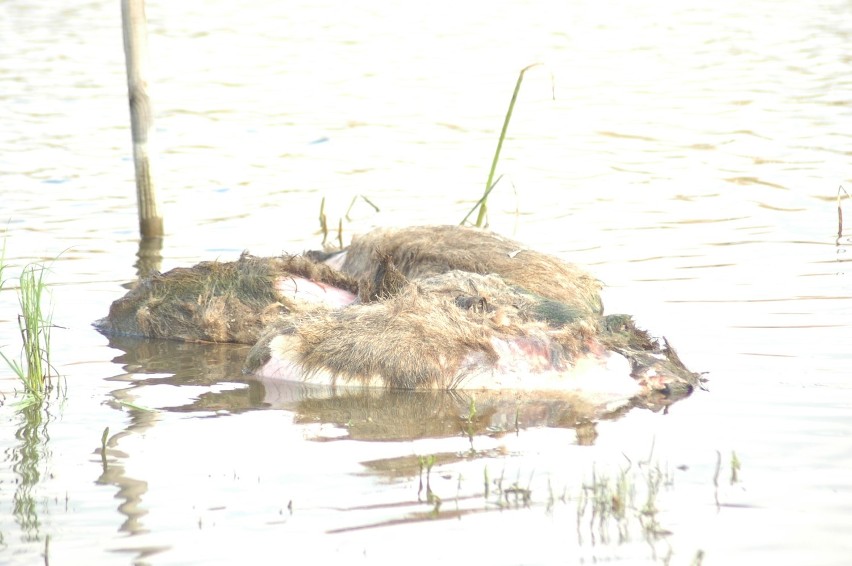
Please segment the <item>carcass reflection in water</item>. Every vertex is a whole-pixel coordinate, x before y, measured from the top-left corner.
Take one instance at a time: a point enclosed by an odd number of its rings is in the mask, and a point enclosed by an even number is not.
[[[142,403],[152,409],[182,412],[239,412],[262,409],[278,409],[294,412],[296,423],[322,423],[336,426],[347,431],[341,438],[375,441],[400,440],[457,436],[498,435],[530,427],[550,427],[575,429],[579,444],[592,444],[596,436],[594,422],[605,419],[616,419],[638,406],[637,402],[575,395],[569,392],[463,391],[421,391],[339,388],[252,378],[241,374],[241,368],[247,345],[195,344],[164,340],[121,337],[110,337],[110,346],[125,351],[113,361],[122,364],[128,373],[111,378],[116,381],[129,381],[131,386],[115,391],[117,400],[144,397],[144,389],[155,385],[200,386],[208,388],[202,393],[194,395],[178,405],[159,406]],[[642,407],[657,410],[665,406],[643,403]],[[241,387],[213,387],[227,383],[239,384]]]

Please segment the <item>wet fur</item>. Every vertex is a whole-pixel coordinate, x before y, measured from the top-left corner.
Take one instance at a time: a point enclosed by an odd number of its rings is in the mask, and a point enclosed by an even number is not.
[[[494,336],[507,338],[522,337],[540,343],[548,343],[553,327],[539,315],[540,305],[546,300],[509,285],[498,276],[453,271],[414,282],[406,282],[405,286],[382,301],[338,310],[320,309],[305,314],[285,316],[280,323],[273,326],[252,350],[248,357],[247,371],[254,372],[273,356],[270,347],[274,338],[283,334],[295,336],[298,351],[275,354],[295,357],[294,361],[304,367],[306,373],[328,371],[342,382],[367,381],[373,376],[382,376],[390,388],[451,389],[477,368],[466,366],[469,359],[478,360],[478,366],[487,367],[497,362],[498,357],[492,345]],[[556,363],[566,366],[596,333],[595,317],[575,321],[568,326],[560,325],[559,339],[552,353]]]
[[[284,314],[304,308],[278,293],[274,282],[281,277],[298,276],[327,283],[357,293],[357,283],[346,275],[301,256],[286,256],[271,258],[258,258],[245,253],[235,262],[203,262],[191,268],[176,268],[164,274],[157,274],[140,281],[123,297],[114,302],[107,317],[96,322],[95,326],[105,334],[174,339],[188,341],[228,342],[254,344],[267,326]]]
[[[700,377],[686,369],[667,341],[654,339],[625,315],[603,316],[598,281],[575,266],[492,233],[476,229],[446,226],[377,230],[355,239],[347,252],[342,274],[315,260],[322,254],[274,258],[258,258],[245,254],[236,262],[204,262],[192,268],[181,268],[141,281],[124,297],[114,302],[107,317],[95,325],[106,334],[253,344],[245,365],[249,373],[260,369],[272,356],[277,337],[286,337],[287,351],[275,353],[298,366],[306,374],[325,372],[335,380],[352,383],[382,383],[390,389],[453,389],[472,373],[493,367],[499,358],[492,340],[519,338],[544,355],[551,367],[566,368],[582,353],[600,355],[611,349],[630,359],[633,377],[648,389],[683,396],[700,384]],[[345,289],[360,297],[357,303],[342,309],[293,302],[276,291],[275,280],[299,276]]]
[[[373,281],[382,280],[388,262],[392,263],[396,271],[409,280],[416,280],[454,270],[465,271],[477,274],[497,274],[510,284],[514,284],[532,293],[558,302],[579,313],[601,314],[603,309],[599,294],[601,287],[600,282],[577,267],[552,256],[531,250],[514,241],[494,233],[474,228],[454,226],[426,226],[398,229],[379,229],[354,238],[343,265],[343,271],[359,280]]]

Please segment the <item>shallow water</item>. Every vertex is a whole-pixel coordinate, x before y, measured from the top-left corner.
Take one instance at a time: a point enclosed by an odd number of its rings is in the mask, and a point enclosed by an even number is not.
[[[0,368],[3,464],[0,468],[0,563],[49,563],[159,564],[305,561],[381,563],[483,560],[497,565],[596,562],[702,564],[842,564],[851,553],[847,527],[852,519],[852,433],[850,234],[837,235],[836,188],[850,189],[852,146],[852,22],[849,2],[685,2],[663,8],[624,2],[496,3],[485,13],[477,5],[437,2],[420,11],[388,1],[364,6],[333,3],[149,2],[148,10],[158,159],[155,165],[167,228],[161,270],[210,259],[318,248],[317,219],[322,196],[333,226],[359,194],[378,204],[379,214],[359,199],[344,223],[344,238],[375,225],[459,222],[481,192],[517,71],[535,61],[547,64],[527,73],[497,172],[504,175],[491,198],[491,227],[586,267],[607,284],[607,311],[633,313],[647,327],[668,337],[692,370],[709,372],[709,389],[663,411],[585,412],[570,400],[477,398],[427,395],[355,395],[338,399],[246,380],[239,371],[243,348],[107,340],[90,327],[135,275],[137,230],[118,5],[98,1],[57,10],[50,2],[0,2],[0,211],[6,218],[6,287],[0,294],[0,348],[14,355],[18,345],[14,286],[23,264],[50,261],[55,323],[51,355],[67,393],[36,412],[16,409],[13,375]],[[623,500],[624,516],[600,515],[590,484],[599,502]],[[647,512],[647,491],[657,485],[653,514]],[[622,474],[635,493],[614,488]],[[732,483],[733,453],[741,466]]]

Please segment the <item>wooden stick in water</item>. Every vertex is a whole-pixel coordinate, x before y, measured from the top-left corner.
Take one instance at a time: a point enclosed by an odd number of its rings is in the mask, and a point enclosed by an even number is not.
[[[148,143],[149,133],[153,126],[153,117],[147,90],[147,38],[144,0],[121,0],[122,20],[130,110],[140,230],[142,238],[161,238],[163,234],[163,219],[160,213],[151,168]]]

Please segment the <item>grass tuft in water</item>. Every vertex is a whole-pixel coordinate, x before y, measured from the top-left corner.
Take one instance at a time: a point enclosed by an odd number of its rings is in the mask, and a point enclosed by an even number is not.
[[[39,264],[30,264],[24,268],[19,279],[19,303],[21,310],[18,319],[23,345],[20,360],[12,359],[0,351],[0,355],[21,381],[24,387],[25,397],[21,404],[27,405],[43,399],[51,388],[52,367],[50,361],[50,340],[52,324],[52,314],[46,306],[48,290],[45,280],[46,267]],[[0,254],[0,266],[4,264],[4,254]],[[0,282],[2,282],[2,266],[0,268]]]
[[[610,529],[614,524],[617,534],[619,544],[630,540],[630,526],[638,524],[646,541],[651,542],[673,534],[661,525],[658,517],[659,513],[658,500],[662,488],[672,488],[673,480],[667,469],[662,468],[658,463],[641,462],[636,469],[628,457],[628,466],[621,469],[613,476],[598,472],[593,465],[590,482],[584,482],[577,499],[577,525],[579,534],[582,526],[588,525],[588,531],[592,539],[604,543],[611,542]]]

